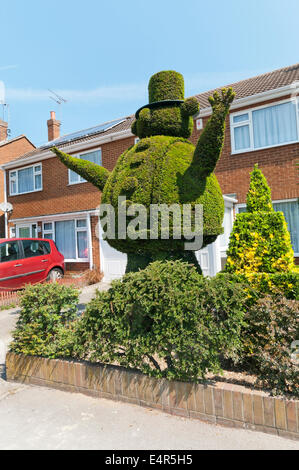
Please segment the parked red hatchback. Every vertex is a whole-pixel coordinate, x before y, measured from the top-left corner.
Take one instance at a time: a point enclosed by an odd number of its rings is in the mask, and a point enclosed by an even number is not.
[[[47,280],[54,280],[63,277],[65,270],[64,256],[58,250],[54,242],[50,239],[32,238],[14,238],[12,239],[0,239],[0,291],[7,290],[15,290],[23,288],[28,283],[33,284]]]

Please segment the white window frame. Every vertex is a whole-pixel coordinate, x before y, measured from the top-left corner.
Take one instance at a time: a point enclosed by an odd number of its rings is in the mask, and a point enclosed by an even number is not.
[[[14,196],[18,195],[25,194],[42,191],[43,189],[42,165],[42,164],[43,163],[35,163],[37,164],[29,165],[24,167],[13,169],[9,171],[9,194],[10,196]],[[18,192],[18,177],[19,171],[30,168],[31,167],[33,167],[33,182],[34,190],[21,192]],[[36,190],[35,183],[35,176],[37,176],[38,175],[42,176],[41,177],[41,187],[37,189]],[[14,181],[16,185],[16,192],[12,192],[11,189],[11,183]],[[38,172],[34,169],[40,166],[40,170]],[[12,176],[13,173],[16,173],[15,177]]]
[[[100,163],[102,166],[102,148],[100,147],[92,150],[90,149],[86,151],[71,155],[72,157],[81,159],[83,155],[96,152],[100,152],[101,159],[101,163]],[[88,181],[83,178],[79,175],[78,176],[79,180],[74,182],[71,182],[71,171],[75,172],[73,171],[75,170],[68,169],[68,185],[74,185],[78,184],[87,183]]]
[[[231,146],[232,154],[237,154],[258,151],[266,149],[288,145],[293,144],[299,142],[299,95],[298,97],[290,98],[288,99],[270,103],[269,104],[247,109],[230,114],[230,128]],[[255,148],[254,145],[254,139],[253,124],[252,113],[257,110],[280,105],[288,102],[294,102],[296,105],[296,111],[297,133],[297,140],[273,145]],[[235,147],[234,129],[245,125],[249,126],[250,147],[246,148],[247,149],[236,150]],[[248,114],[248,120],[236,123],[233,122],[234,117],[238,116]]]
[[[75,224],[75,242],[76,258],[70,259],[65,258],[65,262],[89,262],[90,250],[89,235],[88,230],[89,232],[88,217],[77,217],[73,219]],[[87,243],[89,257],[85,258],[78,258],[78,244],[77,233],[80,232],[87,232]],[[70,220],[68,217],[63,219],[49,220],[43,220],[43,237],[48,234],[52,234],[52,239],[55,243],[55,222],[66,221]],[[77,222],[83,219],[86,223],[85,227],[77,227]],[[52,229],[44,229],[45,224],[51,224]]]
[[[289,199],[273,200],[272,199],[272,204],[279,203],[283,203],[294,202],[298,201],[298,198],[293,198]],[[243,208],[246,207],[246,203],[240,203],[235,206],[236,214],[240,213],[239,210],[239,208]],[[294,257],[299,257],[299,253],[295,253],[294,251]]]
[[[16,238],[24,238],[20,236],[19,230],[22,228],[29,228],[30,232],[30,234],[29,238],[38,238],[38,227],[37,223],[26,223],[28,224],[22,223],[24,224],[20,224],[16,225]],[[36,234],[37,235],[33,236],[33,226],[35,226]]]

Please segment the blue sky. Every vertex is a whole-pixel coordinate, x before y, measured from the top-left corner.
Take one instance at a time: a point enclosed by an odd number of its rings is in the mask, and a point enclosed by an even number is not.
[[[173,69],[183,73],[185,80],[185,92],[186,96],[299,62],[299,0],[186,0],[116,0],[112,2],[99,0],[51,0],[45,3],[38,0],[14,0],[10,2],[1,1],[0,12],[1,49],[0,60],[0,81],[4,82],[6,99],[10,110],[9,125],[12,137],[25,133],[37,146],[47,141],[47,121],[50,110],[55,110],[62,121],[62,134],[97,125],[102,122],[134,113],[137,108],[147,103],[147,84],[151,75],[160,70]],[[59,108],[49,97],[48,87],[67,99],[67,103]],[[4,117],[0,105],[0,118]]]

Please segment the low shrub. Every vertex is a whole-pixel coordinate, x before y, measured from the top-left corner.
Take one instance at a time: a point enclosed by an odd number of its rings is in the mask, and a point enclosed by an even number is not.
[[[121,281],[114,281],[108,292],[98,292],[96,298],[91,301],[78,327],[76,352],[79,357],[109,363],[113,363],[132,368],[136,368],[149,375],[184,380],[196,380],[210,371],[217,373],[221,372],[220,361],[221,356],[232,357],[237,356],[241,343],[240,333],[242,329],[245,306],[245,297],[241,286],[229,283],[218,278],[210,280],[199,275],[194,266],[180,261],[161,262],[157,261],[141,271],[125,275]]]
[[[280,296],[268,296],[260,299],[250,307],[246,315],[246,326],[243,331],[242,335],[244,346],[244,356],[246,368],[256,374],[260,383],[264,386],[271,389],[273,394],[281,394],[290,393],[298,397],[299,395],[299,364],[292,360],[292,346],[293,341],[299,340],[299,302],[294,300],[288,300]]]
[[[83,275],[84,283],[86,283],[86,285],[92,285],[98,283],[102,280],[103,276],[103,272],[102,274],[99,270],[93,269],[91,270],[89,270],[85,271]]]
[[[78,293],[76,289],[55,283],[47,284],[28,285],[21,296],[20,304],[21,310],[13,336],[13,341],[10,346],[11,351],[32,355],[40,355],[46,357],[51,357],[68,356],[72,355],[73,348],[75,341],[75,328],[77,315]]]
[[[220,273],[216,276],[227,280],[227,282],[240,283],[247,286],[247,289],[251,287],[250,295],[253,295],[257,297],[264,297],[265,294],[275,295],[280,294],[284,297],[291,300],[299,300],[299,272],[291,271],[292,272],[280,273],[254,273],[240,274]]]

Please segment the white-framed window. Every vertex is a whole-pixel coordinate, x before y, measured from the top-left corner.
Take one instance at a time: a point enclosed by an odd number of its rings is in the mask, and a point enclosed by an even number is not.
[[[58,249],[64,256],[66,261],[88,261],[89,257],[88,236],[88,227],[86,218],[77,218],[75,219],[70,219],[47,222],[43,222],[43,238],[48,238],[54,240]]]
[[[139,137],[135,137],[134,140],[134,145],[136,145],[140,140],[140,138]]]
[[[299,97],[290,99],[234,113],[230,115],[232,153],[240,153],[295,143],[299,141]]]
[[[42,163],[37,164],[14,170],[9,171],[9,189],[10,195],[15,195],[28,193],[42,190]]]
[[[299,199],[290,199],[287,200],[272,201],[273,207],[275,211],[280,211],[284,213],[285,219],[287,223],[291,238],[292,245],[295,257],[299,256]],[[246,212],[246,204],[238,204],[236,209],[238,213]]]
[[[74,157],[89,161],[96,164],[101,165],[102,163],[102,154],[101,149],[97,149],[97,150],[91,152],[87,152],[81,153],[78,155],[73,155]],[[75,172],[71,170],[68,170],[69,178],[69,183],[70,185],[74,184],[83,183],[87,181]]]

